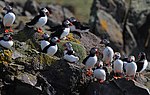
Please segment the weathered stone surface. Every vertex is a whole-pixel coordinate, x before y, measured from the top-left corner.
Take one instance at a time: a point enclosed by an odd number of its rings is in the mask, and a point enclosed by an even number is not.
[[[117,80],[111,81],[108,83],[100,84],[96,82],[94,82],[90,84],[89,85],[87,89],[87,92],[83,95],[94,95],[92,94],[99,95],[135,95],[133,94],[138,95],[148,95],[150,94],[148,89],[144,86],[134,81],[128,81],[124,79],[121,79]]]
[[[118,51],[122,51],[123,41],[122,34],[122,30],[119,25],[112,17],[112,16],[105,12],[106,11],[100,10],[98,10],[94,13],[96,14],[91,14],[91,18],[90,21],[91,21],[90,23],[92,32],[98,36],[99,36],[103,39],[110,39],[110,40],[112,44],[111,44],[114,49],[114,50]]]

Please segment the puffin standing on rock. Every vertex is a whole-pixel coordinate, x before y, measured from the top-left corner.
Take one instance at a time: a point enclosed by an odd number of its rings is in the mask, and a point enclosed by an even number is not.
[[[2,38],[0,38],[0,45],[5,48],[10,49],[13,45],[13,43],[12,38],[10,34],[4,34]]]
[[[66,48],[64,52],[64,59],[69,62],[72,63],[77,63],[79,61],[79,57],[75,56],[74,52],[75,54],[75,52],[72,47],[72,44],[69,42],[68,42],[63,46],[66,46]]]
[[[9,32],[13,32],[13,29],[12,31],[11,27],[14,22],[16,18],[14,11],[13,13],[13,8],[10,6],[8,5],[2,9],[7,11],[3,19],[3,24],[5,31],[5,33]],[[11,29],[6,29],[9,28]]]
[[[137,72],[141,73],[142,72],[147,68],[148,64],[148,62],[146,58],[146,54],[144,52],[140,52],[138,56],[139,60],[136,62],[137,68]]]
[[[106,72],[104,67],[103,66],[103,62],[101,60],[98,65],[97,63],[97,68],[95,69],[93,73],[94,73],[94,77],[101,83],[103,83],[106,79]]]
[[[96,48],[91,48],[90,53],[83,61],[82,63],[84,64],[87,71],[87,75],[91,76],[92,74],[92,69],[97,62],[97,55],[95,54],[98,54],[98,49]]]
[[[25,24],[29,27],[36,27],[38,32],[41,33],[42,33],[42,28],[41,30],[42,26],[44,26],[47,22],[47,18],[48,20],[47,15],[49,15],[49,11],[45,8],[41,8],[39,12],[39,15],[36,16],[29,22]]]
[[[69,21],[74,25],[70,26],[71,31],[76,31],[80,33],[89,32],[89,26],[85,26],[83,25],[73,17],[71,17],[70,16]]]
[[[52,31],[56,31],[53,33],[51,33],[51,37],[58,37],[60,39],[66,39],[66,36],[68,36],[70,32],[70,30],[69,26],[72,26],[72,23],[67,19],[63,21],[62,24],[62,25],[54,27],[51,29],[49,30]]]
[[[117,79],[122,77],[123,73],[123,61],[121,59],[120,61],[121,55],[119,52],[115,52],[114,57],[113,67],[114,71],[114,78]]]
[[[101,41],[100,44],[104,44],[105,46],[105,47],[102,54],[103,54],[103,59],[102,59],[104,63],[104,65],[106,65],[110,66],[113,60],[114,53],[113,49],[109,46],[110,42],[106,39],[105,39]]]
[[[57,42],[60,42],[60,40],[56,37],[51,38],[49,43],[48,37],[49,38],[50,37],[46,34],[43,35],[44,38],[41,42],[41,46],[42,52],[49,54],[51,56],[52,56],[56,53],[58,49]]]
[[[134,79],[137,69],[137,66],[135,62],[133,61],[135,61],[135,57],[133,56],[129,56],[128,61],[128,63],[123,63],[126,64],[125,67],[124,66],[126,73],[125,71],[126,77],[127,80],[132,79]]]
[[[73,17],[70,17],[69,20],[73,25],[71,26],[69,26],[71,31],[76,34],[81,38],[81,33],[89,32],[89,26],[82,25],[78,20],[77,22],[77,19]]]

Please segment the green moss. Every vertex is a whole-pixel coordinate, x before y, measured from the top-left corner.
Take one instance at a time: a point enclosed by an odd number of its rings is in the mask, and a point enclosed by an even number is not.
[[[47,64],[49,66],[52,64],[58,62],[56,61],[60,59],[56,57],[52,57],[47,54],[41,53],[40,52],[39,61],[41,64]]]
[[[75,53],[78,57],[79,55],[80,61],[81,63],[82,61],[86,56],[86,50],[83,45],[73,42],[70,43],[72,44],[74,51],[77,53]],[[58,45],[58,49],[59,47],[57,54],[55,54],[59,57],[62,57],[63,56],[63,52],[65,48],[64,48],[63,44],[64,44],[69,41],[61,41]]]

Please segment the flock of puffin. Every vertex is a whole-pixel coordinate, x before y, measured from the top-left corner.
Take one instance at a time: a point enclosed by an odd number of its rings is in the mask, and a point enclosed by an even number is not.
[[[130,56],[126,58],[121,59],[121,54],[118,52],[114,52],[114,51],[109,45],[109,40],[105,39],[103,39],[100,44],[104,45],[105,48],[104,49],[102,53],[102,57],[103,56],[102,60],[98,62],[98,56],[97,58],[98,53],[99,53],[97,48],[93,47],[92,49],[91,47],[90,53],[83,61],[82,63],[85,65],[86,74],[90,76],[92,75],[101,83],[102,83],[106,80],[107,70],[105,67],[111,67],[112,65],[112,69],[114,73],[114,78],[120,78],[125,77],[128,79],[134,79],[136,73],[140,73],[144,71],[148,65],[148,62],[146,58],[146,54],[144,52],[140,52],[139,55],[138,59],[136,62],[134,56]],[[73,17],[66,19],[62,22],[62,25],[57,26],[50,29],[51,31],[55,31],[56,32],[52,32],[51,35],[49,35],[45,33],[42,32],[42,26],[44,26],[47,22],[48,17],[47,17],[50,13],[47,8],[41,8],[39,12],[39,15],[35,16],[30,22],[26,23],[26,26],[34,28],[36,28],[39,33],[41,33],[43,39],[40,40],[41,44],[40,44],[42,52],[45,53],[50,54],[48,55],[52,56],[56,53],[58,49],[57,42],[59,42],[61,40],[65,40],[70,32],[71,31],[75,31],[81,33],[87,32],[89,31],[89,27],[83,25]],[[11,6],[7,6],[3,9],[7,11],[3,19],[4,32],[5,32],[3,36],[0,40],[0,45],[3,47],[10,49],[13,45],[12,37],[10,36],[9,32],[12,32],[11,26],[12,26],[15,20],[15,15]],[[71,63],[77,64],[79,60],[79,57],[75,55],[75,51],[74,51],[71,43],[69,42],[68,42],[64,44],[65,48],[64,52],[64,56],[63,58],[67,61]]]

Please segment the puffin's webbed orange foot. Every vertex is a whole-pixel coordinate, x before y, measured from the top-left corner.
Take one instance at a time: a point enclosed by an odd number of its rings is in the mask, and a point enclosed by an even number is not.
[[[7,29],[5,29],[5,33],[8,33],[10,31]]]

